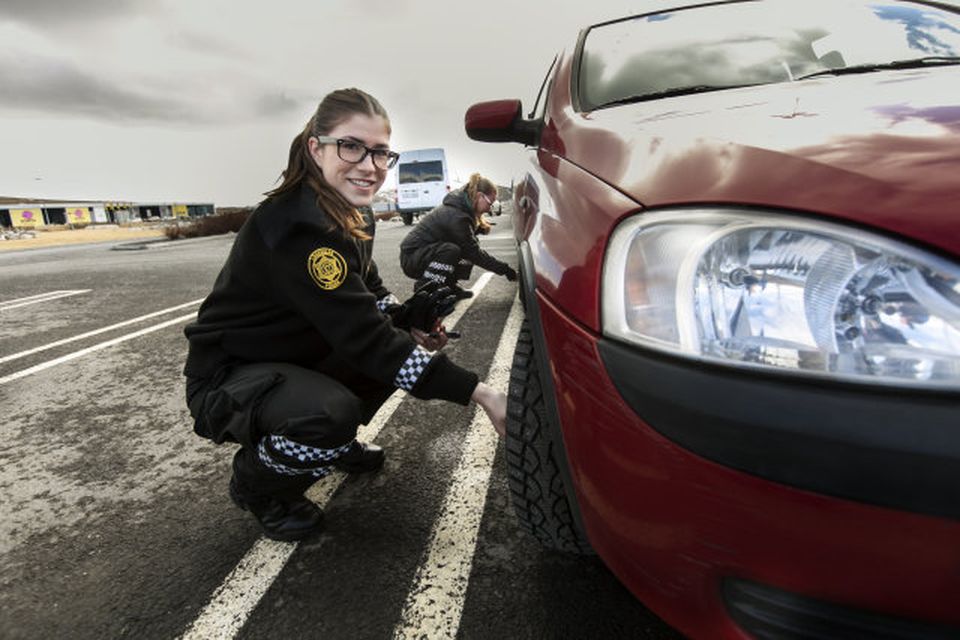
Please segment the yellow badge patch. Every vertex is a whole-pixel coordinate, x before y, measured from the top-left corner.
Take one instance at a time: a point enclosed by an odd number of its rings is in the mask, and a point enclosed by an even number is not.
[[[324,290],[332,290],[338,288],[346,278],[347,272],[347,265],[345,259],[335,250],[324,246],[313,251],[308,258],[308,271],[316,284]]]

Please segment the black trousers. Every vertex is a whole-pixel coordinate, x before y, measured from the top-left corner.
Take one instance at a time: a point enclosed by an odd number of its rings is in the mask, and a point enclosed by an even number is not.
[[[405,275],[416,280],[415,289],[428,281],[436,281],[453,288],[459,280],[469,279],[474,264],[462,258],[462,250],[457,244],[448,242],[441,242],[421,247],[411,252],[401,253],[401,267]]]
[[[271,494],[298,494],[319,477],[326,474],[329,466],[355,438],[359,425],[368,423],[383,403],[395,391],[394,387],[371,379],[353,370],[341,362],[330,360],[313,369],[287,363],[246,363],[227,365],[208,380],[187,380],[188,405],[195,422],[194,429],[200,435],[217,443],[234,442],[242,445],[234,459],[234,476],[250,491]]]

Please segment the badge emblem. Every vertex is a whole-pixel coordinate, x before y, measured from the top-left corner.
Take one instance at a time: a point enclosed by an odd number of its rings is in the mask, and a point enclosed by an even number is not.
[[[326,247],[322,247],[313,251],[308,258],[308,271],[316,284],[324,290],[332,290],[338,288],[346,278],[347,272],[347,265],[345,260],[337,251]]]

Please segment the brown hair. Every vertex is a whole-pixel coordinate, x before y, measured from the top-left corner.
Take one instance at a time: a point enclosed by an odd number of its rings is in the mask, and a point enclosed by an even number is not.
[[[482,176],[478,173],[474,173],[470,177],[464,189],[467,195],[471,208],[473,208],[479,191],[485,194],[495,194],[491,197],[495,199],[498,192],[497,186],[489,179]],[[474,211],[478,223],[482,215]]]
[[[304,182],[317,193],[317,205],[327,213],[345,234],[362,239],[370,239],[363,229],[366,224],[360,212],[328,183],[309,152],[308,141],[310,137],[327,135],[334,128],[355,114],[381,117],[386,121],[387,131],[390,132],[389,118],[383,106],[373,97],[360,89],[348,88],[333,91],[322,99],[313,115],[300,133],[295,136],[291,144],[287,168],[281,173],[282,183],[265,194],[269,198],[277,197],[298,188]]]

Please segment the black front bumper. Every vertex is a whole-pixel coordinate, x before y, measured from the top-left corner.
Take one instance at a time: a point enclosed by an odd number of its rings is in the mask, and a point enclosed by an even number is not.
[[[822,494],[905,511],[960,520],[960,394],[877,387],[800,379],[794,376],[753,372],[684,360],[602,339],[597,345],[610,377],[626,402],[652,428],[684,448],[714,462],[773,481]]]
[[[723,584],[723,597],[728,610],[738,625],[759,640],[948,640],[960,638],[960,628],[879,614],[803,596],[758,583],[728,578]]]

